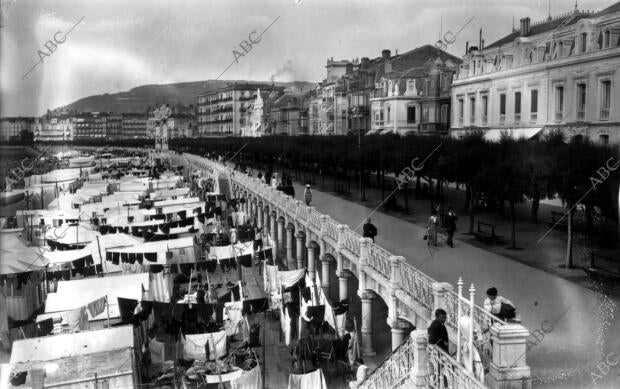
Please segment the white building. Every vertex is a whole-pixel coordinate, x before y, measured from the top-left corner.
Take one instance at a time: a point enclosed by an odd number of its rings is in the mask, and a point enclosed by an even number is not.
[[[487,138],[497,139],[502,131],[510,131],[513,137],[531,137],[539,133],[559,129],[568,137],[581,136],[603,143],[620,143],[620,2],[597,13],[576,10],[554,18],[531,24],[529,18],[520,19],[520,29],[485,47],[482,35],[478,47],[469,47],[453,83],[452,94],[452,136],[460,136],[472,130],[482,130],[487,132]]]
[[[6,142],[12,139],[16,139],[19,140],[23,131],[33,132],[36,127],[36,122],[39,121],[31,117],[7,117],[5,118],[0,118],[0,141]]]

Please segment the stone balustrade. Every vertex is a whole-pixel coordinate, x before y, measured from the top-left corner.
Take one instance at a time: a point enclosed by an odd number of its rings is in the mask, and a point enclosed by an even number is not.
[[[371,315],[363,315],[372,311],[372,301],[379,295],[388,307],[388,323],[392,327],[393,342],[403,342],[403,328],[398,323],[405,320],[419,329],[411,334],[418,338],[391,346],[394,351],[383,365],[365,380],[364,387],[399,387],[408,375],[414,387],[442,387],[440,383],[432,378],[438,370],[450,375],[443,378],[458,387],[476,388],[484,386],[471,374],[472,368],[461,364],[434,347],[420,346],[426,326],[432,321],[434,311],[439,308],[446,310],[448,317],[446,324],[451,341],[459,353],[464,342],[458,327],[458,318],[464,316],[474,322],[480,333],[469,345],[478,347],[489,355],[483,355],[485,366],[490,372],[485,379],[492,387],[521,388],[531,385],[530,372],[525,358],[521,358],[518,366],[509,366],[505,356],[519,353],[530,333],[519,324],[508,324],[492,316],[474,303],[474,289],[471,285],[469,299],[462,296],[462,281],[459,279],[458,292],[454,292],[450,284],[437,282],[410,264],[402,257],[396,257],[381,247],[362,237],[350,228],[259,181],[216,162],[186,153],[185,158],[194,166],[209,172],[217,180],[228,180],[229,196],[238,197],[261,204],[266,216],[271,214],[271,233],[276,234],[275,224],[278,219],[277,244],[287,255],[289,265],[303,263],[303,256],[298,252],[295,259],[290,249],[304,238],[307,251],[307,268],[315,269],[315,261],[321,260],[324,271],[329,271],[334,258],[340,285],[346,286],[349,273],[358,276],[358,295],[362,300],[362,353],[373,356]],[[285,224],[288,232],[285,240],[283,234]],[[326,280],[322,286],[330,288]],[[473,339],[471,332],[467,339]],[[293,243],[293,235],[298,242]]]

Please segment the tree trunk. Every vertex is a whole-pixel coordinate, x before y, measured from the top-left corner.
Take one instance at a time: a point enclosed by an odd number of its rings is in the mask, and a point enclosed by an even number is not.
[[[469,184],[466,184],[466,196],[464,209],[469,209],[471,201],[471,189]]]
[[[469,215],[470,219],[469,228],[469,234],[473,234],[474,232],[475,204],[476,194],[475,192],[472,194],[470,194]],[[471,193],[473,192],[470,186],[468,184],[467,186],[467,192]]]
[[[409,209],[408,190],[408,183],[407,181],[404,185],[404,196],[405,210],[405,214],[410,214]]]
[[[511,239],[512,249],[516,249],[516,224],[515,205],[515,201],[512,199],[509,200],[510,208],[511,232]]]
[[[593,225],[592,206],[587,204],[585,205],[586,227],[588,233],[592,233],[593,231]]]
[[[538,221],[538,213],[540,202],[540,194],[536,191],[535,193],[534,191],[534,196],[532,201],[531,210],[530,214],[532,222],[536,223],[537,225]]]
[[[568,225],[567,230],[567,242],[565,262],[565,266],[569,269],[573,268],[573,209],[573,205],[571,201],[567,201],[567,205],[570,211],[568,212],[567,219],[568,219],[567,224]]]

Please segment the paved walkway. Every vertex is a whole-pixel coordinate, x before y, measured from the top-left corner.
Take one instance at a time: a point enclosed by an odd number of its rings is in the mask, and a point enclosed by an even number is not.
[[[532,347],[528,354],[528,361],[536,387],[557,388],[576,388],[587,387],[593,384],[592,373],[603,376],[593,387],[605,388],[620,385],[620,363],[597,372],[596,366],[611,353],[616,352],[608,359],[613,362],[613,355],[620,355],[620,319],[618,315],[620,298],[597,293],[570,281],[544,271],[536,269],[502,255],[475,246],[456,238],[454,250],[444,245],[431,254],[422,238],[425,228],[377,211],[372,218],[379,231],[377,243],[396,255],[402,255],[412,264],[436,280],[456,284],[457,278],[462,276],[467,288],[471,282],[477,287],[477,304],[482,304],[485,290],[492,285],[498,287],[500,293],[514,302],[523,321],[523,325],[532,331],[539,329],[544,337]],[[312,207],[355,229],[373,209],[314,189]],[[295,183],[296,198],[302,198],[303,187]]]

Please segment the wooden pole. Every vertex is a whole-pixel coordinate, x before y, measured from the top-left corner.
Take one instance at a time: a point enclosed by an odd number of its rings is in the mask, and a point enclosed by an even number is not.
[[[108,297],[106,294],[106,304],[107,314],[107,318],[108,328],[110,328],[110,320],[109,303]]]

